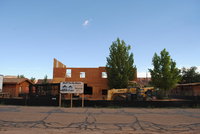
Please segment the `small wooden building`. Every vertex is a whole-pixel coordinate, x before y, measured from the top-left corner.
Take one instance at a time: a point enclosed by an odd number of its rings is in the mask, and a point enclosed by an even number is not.
[[[176,88],[175,88],[171,91],[171,95],[176,96],[200,96],[200,82],[198,83],[194,83],[180,84],[177,85]]]
[[[4,78],[3,81],[3,87],[2,94],[9,94],[9,97],[13,98],[18,97],[20,97],[24,95],[24,94],[28,94],[29,92],[29,86],[33,84],[29,79],[25,78]]]

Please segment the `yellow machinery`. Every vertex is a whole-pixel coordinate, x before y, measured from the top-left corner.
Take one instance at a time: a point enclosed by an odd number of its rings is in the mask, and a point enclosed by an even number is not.
[[[115,94],[122,94],[129,93],[136,94],[136,92],[137,88],[132,88],[128,89],[112,89],[108,90],[107,100],[113,100],[114,93]]]
[[[141,93],[138,93],[144,97],[147,97],[148,94],[146,93],[149,91],[153,91],[154,89],[154,87],[143,87],[145,88],[141,88],[137,89],[140,91],[137,91]]]
[[[135,94],[138,100],[145,100],[150,97],[152,96],[148,94],[151,94],[154,89],[153,87],[146,87],[144,88],[131,88],[127,89],[129,88],[121,89],[112,89],[108,90],[107,100],[113,100],[115,94],[116,95],[122,95],[122,94],[124,95],[131,94]],[[123,97],[125,98],[127,96]]]
[[[154,87],[146,87],[142,88],[138,88],[137,91],[137,100],[140,100],[151,101],[153,98]]]

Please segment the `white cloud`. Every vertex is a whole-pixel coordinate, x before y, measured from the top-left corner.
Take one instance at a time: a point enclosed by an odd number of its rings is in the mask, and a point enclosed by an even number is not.
[[[84,26],[88,26],[90,22],[89,20],[85,20],[82,25]]]
[[[197,66],[197,71],[200,72],[200,66]]]

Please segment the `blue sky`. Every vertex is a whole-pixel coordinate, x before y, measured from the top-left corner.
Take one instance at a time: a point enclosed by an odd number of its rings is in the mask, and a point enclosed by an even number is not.
[[[148,69],[152,67],[152,58],[155,52],[159,54],[162,49],[166,48],[169,52],[172,58],[176,61],[179,68],[184,67],[196,66],[200,67],[200,1],[198,0],[109,0],[35,0],[0,0],[0,48],[1,52],[0,63],[0,74],[7,75],[14,75],[23,74],[27,77],[43,78],[47,74],[48,78],[52,78],[53,68],[53,58],[56,58],[65,64],[69,67],[92,67],[105,66],[106,62],[106,58],[109,54],[109,47],[118,37],[123,40],[132,47],[131,51],[134,55],[135,64],[138,69],[139,76],[144,76]]]

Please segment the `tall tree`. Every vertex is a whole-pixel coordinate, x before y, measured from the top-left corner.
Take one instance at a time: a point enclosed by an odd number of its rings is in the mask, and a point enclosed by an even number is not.
[[[186,69],[188,68],[183,67],[181,71],[182,77],[182,79],[180,83],[189,83],[200,82],[200,73],[198,72],[197,71],[197,67],[193,66],[193,67]]]
[[[176,66],[176,62],[172,60],[169,54],[170,53],[165,50],[167,49],[163,49],[160,53],[160,56],[157,55],[157,53],[155,53],[153,58],[152,61],[153,69],[149,69],[149,70],[151,74],[151,83],[154,87],[159,88],[162,95],[167,96],[168,96],[170,89],[174,88],[178,82],[179,82],[181,77],[180,76],[180,71]]]
[[[23,75],[18,75],[17,78],[25,78],[25,76]]]
[[[34,83],[36,79],[33,77],[31,77],[30,81]]]
[[[43,84],[47,84],[48,82],[48,77],[49,76],[45,75],[43,80]]]
[[[133,65],[134,61],[133,57],[133,53],[129,53],[131,46],[126,44],[124,41],[117,38],[117,40],[113,42],[109,49],[110,51],[109,57],[107,57],[107,61],[106,68],[108,80],[108,85],[110,89],[115,88],[127,88],[128,84],[129,81],[134,79],[136,67]]]

